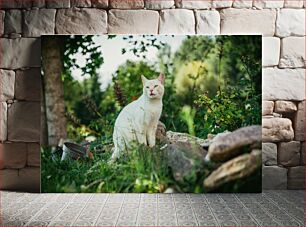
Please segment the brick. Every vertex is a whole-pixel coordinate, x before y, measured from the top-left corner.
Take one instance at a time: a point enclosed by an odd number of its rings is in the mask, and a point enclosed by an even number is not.
[[[0,63],[0,68],[5,68],[16,69],[28,67],[40,67],[41,62],[40,61],[41,56],[40,39],[36,38],[24,38],[10,39],[0,38],[0,48],[2,56]]]
[[[263,100],[286,100],[290,101],[290,100],[294,101],[303,100],[305,99],[305,74],[303,69],[287,69],[267,68],[263,68],[262,74],[263,76]]]
[[[195,19],[193,11],[185,9],[173,9],[167,10],[167,9],[161,11],[160,25],[159,33],[162,34],[195,34]]]
[[[300,167],[295,167],[289,168],[288,173],[288,189],[292,189],[295,190],[300,189],[305,189],[304,179],[305,175],[305,173],[304,166],[298,166]]]
[[[71,7],[85,7],[85,8],[87,7],[91,7],[91,0],[71,0]]]
[[[281,45],[279,44],[281,43],[279,38],[275,37],[263,37],[262,40],[262,45],[263,51],[262,62],[263,66],[275,66],[279,64],[280,52]]]
[[[253,2],[253,6],[257,8],[257,9],[270,8],[283,8],[284,4],[284,0],[271,0],[273,1],[269,0],[254,0]]]
[[[273,143],[262,143],[262,155],[263,165],[268,166],[276,166],[277,164],[277,145]]]
[[[74,8],[69,9],[59,9],[56,18],[56,34],[93,34],[97,33],[102,34],[107,33],[107,15],[106,11],[99,9],[80,8],[82,9]]]
[[[1,180],[0,189],[5,190],[10,190],[28,192],[40,192],[40,168],[32,167],[29,167],[18,170],[8,169],[0,170],[0,178]]]
[[[282,39],[281,57],[279,67],[282,68],[292,68],[305,67],[305,37],[288,37]]]
[[[262,116],[268,115],[272,115],[273,114],[274,106],[274,102],[272,101],[263,101],[262,104]]]
[[[301,157],[300,164],[305,166],[306,164],[305,154],[306,150],[305,152],[306,144],[305,142],[302,142],[301,151]]]
[[[234,0],[233,5],[234,8],[252,8],[253,2],[249,0]]]
[[[0,11],[0,35],[2,36],[4,33],[4,25],[5,15],[5,11],[1,10]]]
[[[284,0],[284,7],[287,8],[303,8],[303,0]]]
[[[280,143],[278,149],[278,164],[287,167],[294,166],[298,166],[300,163],[300,142],[296,141],[290,141],[292,142],[283,143],[285,142]]]
[[[175,1],[173,0],[162,1],[150,0],[145,0],[145,8],[148,9],[157,10],[173,8],[175,7]]]
[[[265,142],[272,142],[287,141],[291,141],[294,137],[294,132],[292,127],[292,123],[290,119],[282,118],[265,118],[263,119],[262,120],[262,141]]]
[[[144,8],[144,0],[132,0],[134,1],[128,0],[109,0],[109,2],[110,8],[119,9],[139,9]]]
[[[212,1],[208,0],[203,1],[185,0],[175,0],[175,4],[177,8],[194,9],[207,9],[212,8]]]
[[[305,10],[303,9],[282,9],[278,11],[278,12],[276,24],[276,36],[282,37],[295,36],[304,36],[305,34]]]
[[[108,0],[91,0],[92,4],[92,7],[97,8],[108,8]]]
[[[40,139],[40,102],[17,102],[12,104],[12,106],[8,110],[8,140],[18,142],[38,142]]]
[[[40,145],[37,143],[27,143],[27,148],[28,152],[27,159],[27,166],[40,167]]]
[[[294,118],[294,122],[295,136],[295,140],[300,141],[305,141],[305,101],[298,103],[298,110]]]
[[[227,8],[232,6],[233,2],[232,0],[221,0],[223,1],[217,0],[212,0],[212,8]]]
[[[220,11],[221,21],[221,34],[245,34],[243,33],[252,34],[258,34],[266,36],[273,36],[275,29],[276,11],[268,9],[259,10],[245,9],[236,9],[232,8],[230,9],[224,9]]]
[[[0,8],[1,7],[3,9],[13,9],[30,8],[32,6],[32,2],[29,0],[1,0]]]
[[[16,73],[15,94],[15,98],[18,100],[36,101],[40,101],[41,99],[42,84],[41,77],[41,73],[40,68],[30,68],[32,69],[22,70],[17,70]]]
[[[0,169],[9,168],[14,169],[18,169],[23,168],[26,166],[27,156],[27,147],[25,143],[7,143],[1,144],[0,142]]]
[[[109,13],[108,29],[108,33],[115,34],[157,34],[158,32],[159,15],[158,12],[150,10],[110,10]]]
[[[7,140],[7,103],[5,102],[1,102],[0,105],[0,142],[4,142],[3,141]]]
[[[32,3],[32,7],[38,8],[42,8],[46,7],[46,5],[45,0],[33,0]]]
[[[4,33],[7,34],[18,33],[22,33],[22,11],[20,10],[8,10],[6,13],[4,23]]]
[[[54,34],[55,22],[55,18],[56,10],[54,9],[35,9],[33,10],[25,11],[24,16],[24,22],[23,29],[24,27],[23,36],[26,37],[39,37],[42,35],[50,35]]]
[[[4,101],[11,100],[14,98],[14,92],[15,76],[15,72],[11,70],[4,70],[0,69],[0,101]]]
[[[48,8],[57,8],[55,9],[59,8],[57,9],[66,8],[70,8],[70,0],[45,0],[46,2],[47,9]]]
[[[288,169],[277,166],[265,166],[263,167],[262,176],[262,185],[263,189],[274,189],[272,190],[281,189],[287,189],[287,170]]]
[[[297,107],[295,103],[290,101],[284,101],[280,100],[275,102],[275,112],[280,113],[291,113],[297,111]]]
[[[214,35],[220,34],[220,15],[218,11],[200,10],[195,11],[195,12],[197,24],[196,25],[196,32],[197,34]]]

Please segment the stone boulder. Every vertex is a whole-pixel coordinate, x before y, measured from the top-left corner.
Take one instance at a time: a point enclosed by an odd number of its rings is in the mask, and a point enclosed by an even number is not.
[[[273,114],[274,104],[274,102],[272,101],[263,101],[262,104],[262,116],[271,115]]]
[[[263,118],[262,121],[262,138],[263,142],[271,142],[288,141],[293,140],[294,136],[294,132],[292,127],[292,123],[290,119],[284,118]]]
[[[217,188],[224,184],[240,179],[244,178],[250,175],[256,171],[261,167],[261,150],[254,150],[249,154],[244,154],[237,157],[231,160],[226,162],[210,174],[204,181],[204,188],[209,191]]]
[[[174,179],[178,181],[183,181],[183,179],[200,170],[205,162],[205,157],[207,152],[200,144],[204,140],[194,137],[190,136],[184,133],[178,133],[169,131],[167,134],[167,144],[161,148],[165,151],[167,162],[169,166],[172,170]]]
[[[205,160],[217,162],[221,162],[226,161],[236,156],[241,153],[246,149],[243,148],[249,148],[250,147],[257,148],[261,146],[261,126],[250,126],[241,128],[231,133],[228,133],[222,136],[220,136],[214,139],[212,144],[209,147],[208,153]]]
[[[175,132],[171,131],[167,131],[166,136],[169,143],[174,143],[178,142],[185,143],[196,143],[200,145],[206,144],[204,143],[207,142],[203,139],[196,137],[190,135],[186,133]]]
[[[297,111],[297,107],[295,103],[290,101],[284,101],[280,100],[275,102],[275,112],[280,113],[289,113]]]

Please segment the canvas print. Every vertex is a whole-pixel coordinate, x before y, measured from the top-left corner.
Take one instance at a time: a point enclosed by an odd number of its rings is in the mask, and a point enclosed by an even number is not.
[[[120,35],[71,35],[67,36],[42,36],[42,69],[43,87],[41,153],[41,192],[128,193],[156,193],[261,192],[261,52],[261,36],[234,36]]]

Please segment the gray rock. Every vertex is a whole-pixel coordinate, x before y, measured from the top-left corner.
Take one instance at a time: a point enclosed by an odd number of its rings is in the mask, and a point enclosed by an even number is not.
[[[0,117],[1,115],[0,122],[0,142],[2,142],[6,140],[7,140],[7,107],[8,107],[6,102],[0,102]]]
[[[10,10],[6,12],[4,23],[4,32],[5,34],[18,33],[22,33],[22,11],[20,10]]]
[[[190,135],[186,133],[175,132],[171,131],[167,131],[166,135],[168,140],[170,143],[173,142],[192,143],[196,143],[202,146],[207,143],[207,141],[203,139],[196,137]]]
[[[1,10],[0,11],[0,35],[2,36],[4,33],[4,25],[5,15],[5,11]]]
[[[296,166],[300,165],[300,142],[296,141],[292,141],[288,142],[283,142],[279,144],[278,153],[278,161],[280,165],[288,167],[292,166]]]
[[[209,175],[204,181],[204,188],[209,191],[217,188],[229,182],[244,178],[250,175],[256,171],[261,167],[261,150],[255,150],[250,154],[244,154],[224,163],[218,168]]]
[[[233,157],[237,156],[239,153],[243,152],[245,147],[250,146],[260,147],[261,141],[261,126],[250,126],[241,128],[231,133],[221,136],[218,138],[214,139],[213,143],[210,145],[206,159],[216,162],[226,161]]]
[[[265,189],[287,189],[287,170],[288,169],[277,166],[265,166],[263,167],[262,178],[262,188]]]
[[[55,22],[55,18],[56,10],[54,9],[35,9],[33,10],[25,11],[24,16],[24,24],[23,29],[24,27],[23,35],[26,37],[39,37],[42,35],[50,35],[54,34]]]
[[[1,87],[0,94],[0,101],[5,101],[14,99],[14,95],[15,79],[15,72],[12,70],[4,70],[0,69],[0,79],[1,77],[0,84],[0,89]]]
[[[294,137],[294,133],[291,120],[286,118],[263,118],[262,121],[262,138],[263,142],[271,142],[288,141],[292,140]]]
[[[297,107],[295,103],[290,101],[276,101],[275,104],[275,112],[280,113],[289,113],[297,111]]]
[[[305,101],[298,103],[298,110],[295,116],[294,121],[295,136],[294,139],[300,141],[305,141]]]
[[[182,9],[166,9],[161,11],[160,16],[160,20],[159,33],[162,34],[195,34],[195,24],[196,24],[195,20],[194,13],[192,10]]]
[[[304,142],[302,142],[301,151],[301,160],[300,161],[301,165],[304,165],[305,167],[306,163],[305,151],[306,149],[305,150],[306,147],[306,143]]]
[[[97,34],[95,33],[103,34],[107,32],[107,15],[106,11],[99,9],[80,8],[82,9],[74,8],[69,9],[59,9],[56,18],[56,33],[59,34]]]
[[[121,10],[115,9],[109,11],[108,28],[108,33],[115,34],[157,34],[159,25],[159,14],[157,11],[149,10]]]
[[[62,1],[54,0],[45,0],[46,2],[47,9],[48,8],[69,8],[70,6],[70,0],[60,0]]]
[[[144,8],[144,0],[132,0],[134,1],[128,0],[109,0],[110,8],[119,9],[139,9]]]
[[[41,73],[40,68],[30,68],[32,69],[22,70],[17,70],[16,72],[15,93],[15,99],[19,100],[36,101],[40,101],[41,99],[42,88],[41,79]]]
[[[40,39],[36,38],[26,38],[8,39],[0,38],[0,48],[5,51],[3,52],[1,61],[0,62],[0,67],[5,68],[16,69],[28,67],[40,67],[41,61],[41,55],[40,51],[41,51]]]
[[[263,164],[267,166],[273,166],[277,165],[277,145],[273,143],[263,143],[262,146],[262,156]]]
[[[19,169],[5,169],[0,171],[1,185],[2,186],[0,186],[2,190],[11,190],[27,192],[40,192],[40,168],[34,167],[25,167],[27,168]]]
[[[263,88],[262,91],[264,100],[285,100],[300,101],[305,99],[305,74],[304,69],[296,68],[298,69],[280,69],[276,67],[272,68],[273,67],[266,67],[268,68],[263,68],[262,73]]]
[[[274,102],[272,101],[263,101],[262,104],[262,116],[268,115],[272,115],[273,113],[274,106]]]
[[[167,162],[172,170],[175,180],[179,181],[183,181],[187,177],[196,172],[200,170],[201,167],[204,163],[204,159],[207,153],[208,152],[198,144],[190,141],[188,142],[177,141],[173,141],[166,144],[164,150],[166,153]]]
[[[74,7],[91,7],[91,0],[71,0],[71,6]]]
[[[289,168],[288,175],[288,189],[293,189],[295,190],[300,189],[304,189],[305,187],[304,180],[305,182],[304,168],[306,167],[302,166],[298,166],[300,167],[295,167]]]
[[[108,8],[108,0],[93,0],[92,2],[92,6],[95,8]]]
[[[303,9],[280,9],[278,12],[277,16],[276,25],[275,35],[279,37],[296,36],[304,36],[305,34],[305,10]]]
[[[26,166],[27,158],[27,144],[25,143],[3,143],[5,144],[0,144],[0,156],[1,158],[0,169],[8,168],[13,169],[20,169],[25,167]]]
[[[18,142],[40,142],[40,123],[41,109],[40,102],[17,102],[12,104],[12,105],[8,110],[8,140]]]
[[[161,1],[151,0],[145,0],[145,5],[146,9],[150,9],[157,10],[163,9],[174,8],[175,3],[174,0]]]
[[[27,166],[40,167],[40,144],[38,143],[27,143]]]
[[[32,1],[28,0],[1,0],[1,2],[0,7],[4,9],[13,9],[30,8],[32,5]]]
[[[32,3],[32,7],[39,8],[44,8],[46,5],[45,0],[34,0]]]

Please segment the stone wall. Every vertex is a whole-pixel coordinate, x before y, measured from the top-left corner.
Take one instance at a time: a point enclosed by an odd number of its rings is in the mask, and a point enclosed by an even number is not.
[[[0,0],[0,46],[1,50],[0,71],[0,157],[0,180],[2,189],[33,191],[39,191],[40,177],[40,151],[39,147],[40,135],[40,102],[41,98],[40,59],[40,41],[39,36],[43,34],[105,34],[109,33],[116,34],[132,33],[137,34],[203,34],[207,35],[230,34],[263,34],[263,138],[264,142],[263,169],[263,187],[273,189],[300,189],[304,187],[304,153],[305,143],[304,128],[305,84],[305,8],[306,2],[300,0],[165,0]]]

